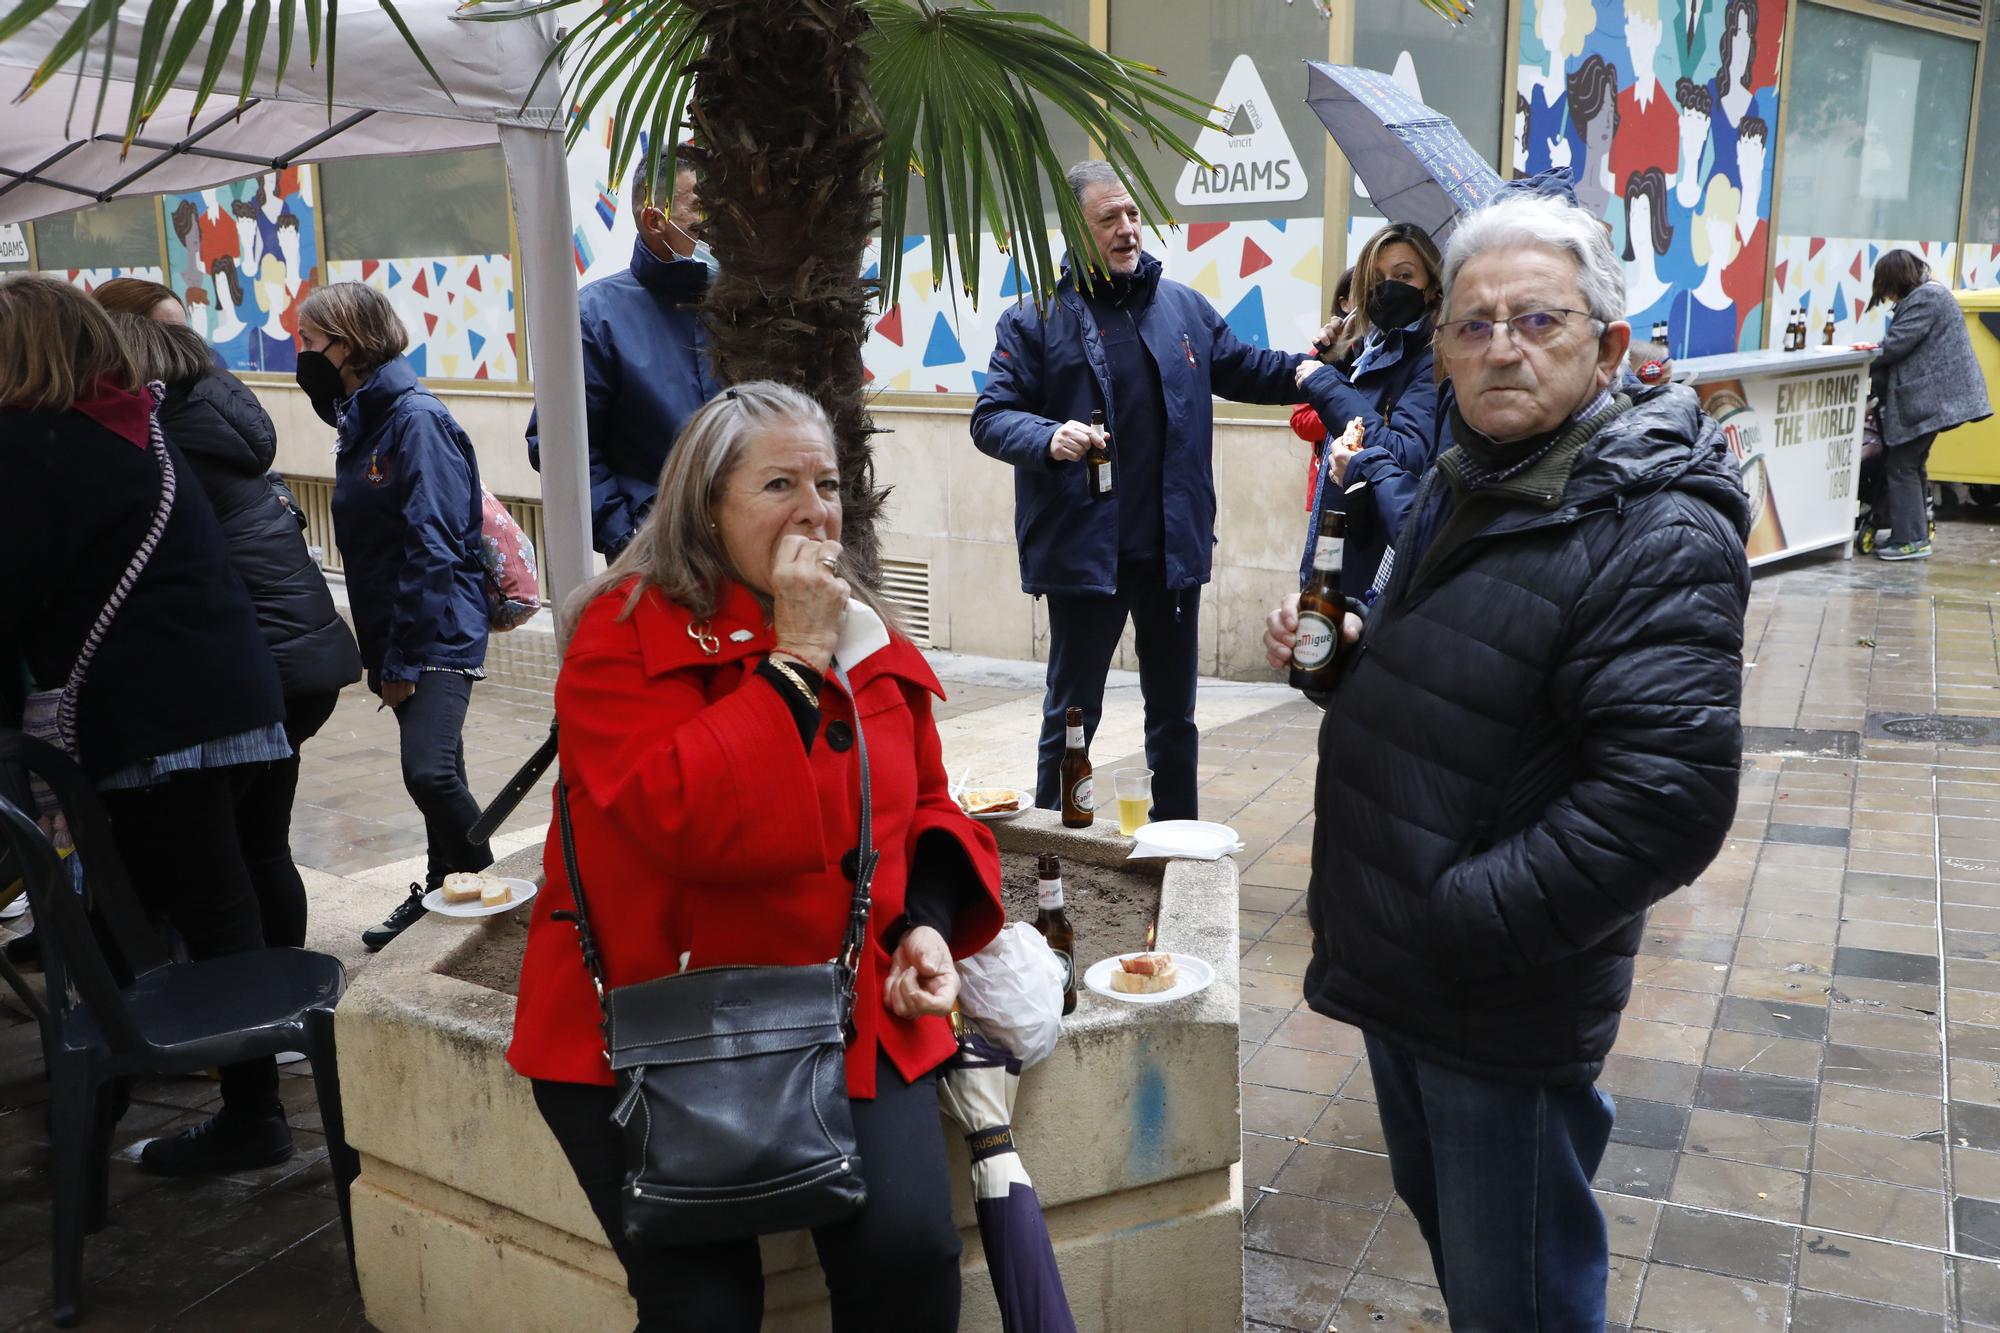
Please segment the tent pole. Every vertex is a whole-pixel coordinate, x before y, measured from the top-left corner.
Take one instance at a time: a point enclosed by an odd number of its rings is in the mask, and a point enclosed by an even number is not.
[[[507,165],[520,245],[514,261],[526,311],[541,448],[541,470],[546,550],[541,553],[541,581],[545,598],[560,604],[592,571],[584,382],[564,140],[559,120],[550,130],[502,124],[498,132]]]

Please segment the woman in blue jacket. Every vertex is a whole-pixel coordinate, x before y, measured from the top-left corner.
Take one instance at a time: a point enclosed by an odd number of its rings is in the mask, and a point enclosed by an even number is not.
[[[338,429],[333,521],[368,684],[397,715],[405,787],[425,817],[428,874],[382,924],[363,933],[365,946],[378,950],[425,913],[421,896],[452,872],[481,870],[492,863],[490,852],[465,837],[480,811],[466,780],[462,736],[473,681],[482,679],[488,627],[480,560],[482,491],[472,443],[441,402],[424,388],[404,356],[408,334],[385,297],[362,283],[340,283],[315,291],[300,305],[297,380],[321,418]]]
[[[1435,458],[1438,391],[1433,373],[1432,328],[1439,295],[1440,255],[1425,231],[1409,224],[1397,223],[1383,227],[1368,239],[1353,270],[1352,309],[1342,340],[1329,353],[1349,369],[1307,360],[1298,370],[1300,389],[1321,420],[1327,436],[1315,484],[1301,566],[1301,583],[1307,578],[1321,513],[1330,507],[1348,515],[1340,585],[1344,595],[1365,600],[1385,550],[1392,543],[1421,476]],[[1348,424],[1357,417],[1364,423],[1361,450],[1339,447]]]

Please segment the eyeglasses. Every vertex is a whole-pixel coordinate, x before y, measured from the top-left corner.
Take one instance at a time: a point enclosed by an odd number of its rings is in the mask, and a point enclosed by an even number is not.
[[[1489,346],[1497,329],[1502,325],[1506,325],[1516,346],[1546,346],[1555,340],[1572,315],[1593,323],[1599,323],[1585,311],[1563,308],[1548,308],[1523,312],[1503,320],[1468,319],[1441,323],[1437,329],[1437,337],[1449,352],[1469,355],[1481,352]]]

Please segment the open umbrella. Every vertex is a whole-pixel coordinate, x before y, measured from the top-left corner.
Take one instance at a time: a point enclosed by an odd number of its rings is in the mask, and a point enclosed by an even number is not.
[[[1022,1066],[1017,1058],[978,1032],[965,1019],[956,1055],[944,1066],[939,1096],[944,1110],[964,1131],[971,1157],[975,1210],[1005,1333],[1075,1333],[1076,1325],[1070,1310],[1039,1201],[1030,1178],[1014,1146],[1011,1122]]]
[[[1307,100],[1368,190],[1370,199],[1387,219],[1421,227],[1442,247],[1461,214],[1485,205],[1502,186],[1502,179],[1447,118],[1410,95],[1384,73],[1365,68],[1310,61]]]

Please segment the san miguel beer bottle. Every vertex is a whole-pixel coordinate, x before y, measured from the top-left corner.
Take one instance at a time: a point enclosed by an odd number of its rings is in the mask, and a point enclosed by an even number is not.
[[[1836,322],[1833,310],[1829,308],[1823,327],[1823,346],[1831,347],[1835,345],[1836,327]]]
[[[1074,930],[1066,915],[1059,857],[1051,852],[1038,855],[1038,909],[1034,924],[1035,928],[1047,941],[1063,968],[1064,995],[1062,1013],[1066,1015],[1074,1011],[1077,1001]]]
[[[1065,714],[1066,746],[1060,769],[1062,792],[1062,825],[1071,828],[1089,827],[1094,823],[1093,772],[1085,741],[1083,711],[1078,707],[1068,707]]]
[[[1340,543],[1344,535],[1345,514],[1330,510],[1322,514],[1313,559],[1312,574],[1299,596],[1297,629],[1288,684],[1309,695],[1330,693],[1339,677],[1343,659],[1340,631],[1346,606],[1338,591]]]
[[[1101,498],[1113,494],[1114,484],[1112,458],[1106,446],[1105,417],[1101,410],[1092,410],[1090,422],[1092,441],[1084,457],[1088,473],[1089,492],[1093,498]]]

